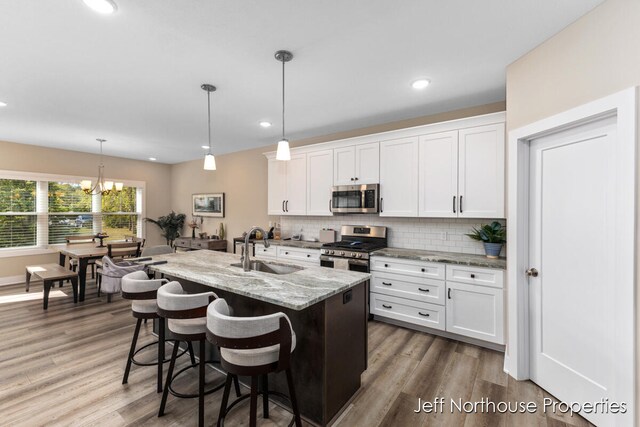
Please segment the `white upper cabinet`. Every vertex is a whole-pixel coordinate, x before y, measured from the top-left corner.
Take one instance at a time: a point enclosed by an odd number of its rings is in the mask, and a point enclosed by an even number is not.
[[[334,168],[333,185],[373,184],[379,183],[379,142],[360,144],[360,145],[342,147],[334,149]]]
[[[306,154],[291,154],[291,161],[281,161],[273,159],[268,159],[268,214],[273,215],[306,215],[306,196],[307,192],[306,179]]]
[[[395,140],[380,142],[380,216],[403,217],[413,217],[418,216],[418,154],[419,148],[418,137],[412,137]]]
[[[355,146],[355,184],[379,184],[379,174],[380,144],[377,142]]]
[[[306,215],[312,215],[325,216],[332,215],[330,206],[331,196],[331,188],[333,183],[334,173],[334,150],[324,150],[320,151],[307,153],[306,158],[307,165],[306,170],[307,177],[306,182],[307,188],[306,192],[307,196]]]
[[[490,125],[428,135],[420,137],[419,186],[419,217],[504,218],[504,123]]]
[[[453,131],[429,135],[420,137],[419,150],[419,216],[426,217],[457,217],[458,173],[458,131]]]
[[[274,159],[268,159],[268,215],[281,215],[285,213],[285,209],[284,206],[286,198],[287,163],[287,162]]]
[[[458,191],[459,195],[458,208],[458,216],[462,218],[504,218],[504,169],[505,131],[504,123],[459,130],[459,170]]]
[[[470,218],[504,218],[505,150],[505,113],[501,112],[336,141],[294,148],[290,161],[275,161],[275,152],[265,153],[268,160],[268,215],[304,215],[331,216],[331,186],[371,184],[380,184],[380,216],[397,217]]]

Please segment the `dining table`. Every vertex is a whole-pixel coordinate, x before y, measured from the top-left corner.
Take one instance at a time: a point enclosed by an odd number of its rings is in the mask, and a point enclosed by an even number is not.
[[[55,244],[49,246],[50,248],[59,251],[59,264],[66,267],[67,259],[77,259],[78,263],[79,287],[78,299],[81,303],[85,298],[86,278],[87,266],[91,260],[100,259],[108,254],[108,247],[104,246],[100,247],[96,242],[90,242],[86,243],[77,243]]]

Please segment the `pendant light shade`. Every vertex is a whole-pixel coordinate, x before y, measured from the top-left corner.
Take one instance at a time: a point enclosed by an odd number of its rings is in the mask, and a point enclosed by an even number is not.
[[[205,155],[204,166],[204,170],[216,170],[216,164],[214,155],[210,153],[209,153]]]
[[[287,161],[291,160],[289,142],[287,139],[283,139],[278,142],[277,148],[276,159],[277,160]]]
[[[282,63],[282,137],[277,146],[276,160],[288,161],[291,159],[289,143],[285,136],[285,63],[292,60],[293,56],[291,52],[284,50],[280,50],[275,53],[275,58]]]
[[[204,165],[204,170],[216,171],[216,165],[215,158],[211,151],[211,107],[210,96],[211,92],[216,91],[216,87],[210,84],[202,84],[201,88],[207,92],[208,108],[208,152],[205,156]]]

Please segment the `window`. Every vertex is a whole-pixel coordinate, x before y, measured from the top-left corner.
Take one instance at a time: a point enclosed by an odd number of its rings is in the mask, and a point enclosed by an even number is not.
[[[80,187],[79,183],[67,182],[48,182],[48,244],[64,243],[66,236],[94,234],[93,224],[92,203],[92,196],[85,193]]]
[[[104,195],[91,195],[84,192],[80,186],[81,177],[64,177],[32,173],[0,171],[0,250],[33,247],[45,247],[49,244],[64,243],[67,236],[74,235],[94,235],[100,231],[109,235],[108,241],[122,240],[127,236],[142,236],[143,200],[144,183],[128,182],[122,191]]]
[[[36,182],[34,181],[11,179],[0,179],[0,248],[27,247],[37,245],[37,226],[36,203]]]
[[[109,240],[123,240],[125,236],[137,235],[139,216],[137,212],[137,188],[133,187],[124,187],[122,191],[116,193],[112,193],[102,196],[101,204],[102,220],[102,231],[109,235]]]

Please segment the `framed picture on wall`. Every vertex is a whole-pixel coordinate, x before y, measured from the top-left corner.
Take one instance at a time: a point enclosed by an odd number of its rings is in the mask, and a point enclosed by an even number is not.
[[[213,193],[211,194],[192,194],[192,216],[217,217],[225,217],[225,193]]]

